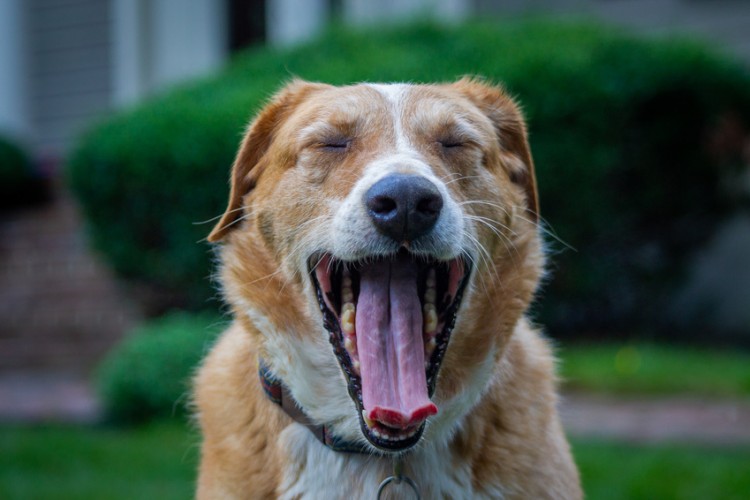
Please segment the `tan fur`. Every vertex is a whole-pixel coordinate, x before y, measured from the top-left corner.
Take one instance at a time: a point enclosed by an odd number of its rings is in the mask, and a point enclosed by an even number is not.
[[[305,247],[332,221],[332,213],[372,161],[395,150],[397,139],[386,102],[372,86],[336,87],[295,81],[278,94],[251,125],[234,163],[229,207],[209,239],[223,242],[221,279],[236,320],[206,359],[195,381],[195,398],[204,439],[198,487],[198,499],[284,497],[284,483],[305,477],[300,467],[290,472],[290,455],[280,434],[297,424],[265,397],[257,377],[257,356],[278,359],[277,370],[307,363],[325,375],[311,389],[324,410],[330,391],[347,391],[321,323],[321,317],[302,259],[317,249]],[[558,418],[553,356],[548,345],[523,317],[537,287],[544,260],[536,224],[538,209],[536,183],[524,123],[517,106],[502,90],[468,78],[452,85],[411,86],[402,99],[403,134],[449,190],[466,215],[498,222],[493,227],[474,223],[475,239],[483,245],[439,375],[434,401],[439,407],[473,391],[479,395],[475,407],[456,410],[457,421],[431,424],[412,456],[415,465],[433,442],[446,442],[450,453],[440,460],[452,461],[453,470],[469,470],[472,485],[466,496],[496,496],[499,491],[507,498],[582,498],[578,475]],[[443,153],[433,145],[452,130],[452,118],[459,115],[478,135],[476,144],[457,153]],[[337,134],[353,140],[345,153],[322,149],[319,141]],[[359,478],[344,474],[329,479],[335,483],[350,481],[352,496],[358,498]],[[494,367],[486,377],[478,368],[492,352]],[[386,470],[387,459],[371,457],[368,467]],[[311,358],[283,346],[305,344]],[[330,359],[313,358],[328,351]],[[374,490],[360,495],[374,498]]]

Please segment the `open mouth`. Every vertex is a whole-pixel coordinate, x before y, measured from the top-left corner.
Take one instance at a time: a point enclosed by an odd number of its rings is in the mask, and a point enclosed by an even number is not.
[[[328,254],[311,258],[310,266],[324,323],[336,356],[347,380],[349,393],[357,407],[363,434],[373,445],[384,450],[397,451],[411,447],[419,441],[427,418],[437,413],[437,408],[430,399],[434,392],[438,372],[447,347],[470,271],[469,263],[461,257],[446,261],[424,258],[403,250],[391,257],[374,257],[359,261],[342,261]]]

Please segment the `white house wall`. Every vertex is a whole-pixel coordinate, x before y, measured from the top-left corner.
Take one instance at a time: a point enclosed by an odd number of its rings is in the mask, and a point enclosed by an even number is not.
[[[192,77],[213,72],[224,63],[228,42],[226,34],[226,24],[224,3],[217,0],[153,0],[150,4],[153,9],[152,24],[153,32],[150,37],[153,43],[153,65],[150,69],[152,86],[158,88]]]
[[[290,45],[308,40],[320,32],[328,21],[328,0],[266,0],[266,21],[268,43],[275,45]]]
[[[119,106],[137,102],[159,90],[189,78],[214,72],[225,62],[228,48],[225,2],[217,0],[112,0],[115,15],[112,24],[113,50],[112,54],[113,72],[114,102]]]
[[[226,60],[228,48],[227,0],[0,0],[0,133],[15,135],[32,147],[37,157],[59,159],[67,153],[78,134],[96,118],[118,107],[135,103],[180,81],[215,71]],[[471,15],[510,17],[521,12],[555,12],[558,16],[584,14],[635,26],[652,33],[679,29],[701,34],[722,44],[726,49],[750,60],[750,38],[747,27],[750,22],[750,3],[733,1],[638,0],[337,0],[343,19],[352,24],[380,23],[427,16],[456,21]],[[331,0],[266,0],[268,41],[275,44],[297,43],[318,33],[330,18]]]
[[[22,0],[1,0],[0,5],[0,133],[18,140],[28,139],[29,127],[26,86],[28,78],[24,45],[25,36],[23,28],[25,19]]]
[[[472,2],[468,0],[383,0],[379,1],[365,0],[342,0],[345,21],[355,24],[367,24],[388,21],[402,21],[410,19],[425,18],[447,21],[459,21],[465,19],[472,11]]]
[[[31,130],[31,141],[38,156],[45,158],[58,158],[67,150],[72,138],[96,117],[110,108],[111,94],[110,61],[111,43],[109,29],[110,3],[102,0],[26,0],[27,27],[28,81],[28,101]]]

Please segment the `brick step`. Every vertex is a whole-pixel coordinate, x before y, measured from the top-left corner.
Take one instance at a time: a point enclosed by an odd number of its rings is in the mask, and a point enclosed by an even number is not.
[[[111,339],[89,339],[85,342],[74,342],[50,338],[33,346],[28,342],[22,342],[17,339],[11,343],[0,339],[0,365],[3,371],[18,369],[31,366],[36,367],[53,366],[57,368],[68,367],[72,369],[80,368],[76,371],[84,371],[97,365],[112,348]]]
[[[123,290],[115,281],[112,274],[87,247],[83,226],[74,203],[58,183],[56,198],[47,206],[4,215],[0,219],[0,373],[16,370],[52,370],[88,373],[116,343],[140,321],[141,316],[134,303],[126,298]]]
[[[96,341],[100,337],[107,339],[113,338],[114,334],[107,334],[106,330],[121,331],[123,335],[133,328],[134,324],[129,316],[115,309],[104,309],[90,314],[80,313],[75,313],[68,317],[59,312],[29,320],[4,323],[4,327],[0,336],[0,342],[13,339],[19,339],[23,341],[34,341],[40,339],[64,337],[69,341],[90,340]]]
[[[99,279],[89,278],[79,282],[72,279],[58,278],[53,280],[31,277],[14,289],[5,289],[0,291],[0,298],[6,298],[9,302],[15,298],[22,299],[50,300],[50,306],[54,306],[59,300],[68,301],[88,301],[93,303],[106,302],[113,293],[120,293],[120,289],[110,282]],[[0,280],[0,288],[4,280]]]
[[[96,341],[92,339],[81,345],[60,340],[52,341],[50,338],[45,343],[34,346],[27,343],[15,342],[7,343],[4,341],[0,341],[0,345],[3,349],[0,355],[0,360],[9,361],[39,359],[46,359],[53,360],[67,358],[76,358],[89,359],[93,357],[97,358],[111,350],[111,342],[104,340]]]

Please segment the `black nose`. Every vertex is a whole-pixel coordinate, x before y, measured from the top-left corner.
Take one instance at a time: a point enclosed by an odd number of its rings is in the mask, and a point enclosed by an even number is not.
[[[364,199],[370,217],[378,230],[383,234],[399,242],[411,241],[423,235],[433,228],[436,223],[443,205],[443,200],[436,186],[424,177],[415,175],[393,174],[385,177],[373,185],[366,193]]]

